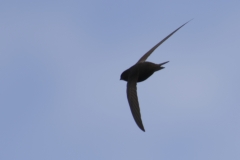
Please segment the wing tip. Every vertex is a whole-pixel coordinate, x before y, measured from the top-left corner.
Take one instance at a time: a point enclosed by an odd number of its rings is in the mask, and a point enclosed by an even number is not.
[[[145,129],[144,128],[140,129],[144,132],[145,132]]]
[[[142,125],[137,124],[140,129],[144,132],[145,132],[144,126]]]

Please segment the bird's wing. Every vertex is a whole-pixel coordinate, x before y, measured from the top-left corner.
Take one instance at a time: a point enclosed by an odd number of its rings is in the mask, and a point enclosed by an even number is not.
[[[128,81],[127,86],[127,96],[129,105],[134,119],[139,128],[143,131],[145,131],[144,127],[142,123],[140,109],[138,100],[137,91],[137,84],[138,74],[133,74],[135,75],[131,75]]]
[[[146,53],[141,57],[137,63],[144,62],[157,47],[158,47],[165,41],[170,37],[181,28],[189,22],[192,20],[189,20],[189,21],[185,23],[175,30],[162,40],[158,43]]]

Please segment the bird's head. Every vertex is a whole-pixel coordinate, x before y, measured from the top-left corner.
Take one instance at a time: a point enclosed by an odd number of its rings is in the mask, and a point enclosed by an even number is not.
[[[121,80],[128,81],[128,70],[126,70],[121,74],[120,79]]]

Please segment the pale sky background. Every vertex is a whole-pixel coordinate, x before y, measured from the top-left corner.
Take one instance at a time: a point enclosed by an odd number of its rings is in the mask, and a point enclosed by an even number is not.
[[[240,0],[175,0],[161,1],[157,0],[139,1],[82,0],[74,1],[42,1],[25,0],[19,1],[3,0],[0,4],[0,160],[148,160],[153,159],[160,160],[240,160],[240,154],[240,16]],[[138,128],[133,119],[129,108],[126,96],[126,82],[120,80],[120,73],[135,63],[141,56],[158,42],[178,27],[192,18],[195,18],[171,37],[150,56],[148,60],[157,63],[170,61],[164,70],[157,72],[145,82],[138,84],[138,92],[143,122],[146,130],[145,134]]]

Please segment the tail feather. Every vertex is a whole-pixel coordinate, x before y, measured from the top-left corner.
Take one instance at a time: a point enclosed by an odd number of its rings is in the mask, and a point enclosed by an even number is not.
[[[161,66],[163,65],[169,62],[170,61],[166,61],[166,62],[161,63],[157,65],[157,67],[156,71],[164,69],[166,67]]]
[[[159,66],[161,66],[169,62],[170,61],[165,61],[167,62],[160,63]]]

